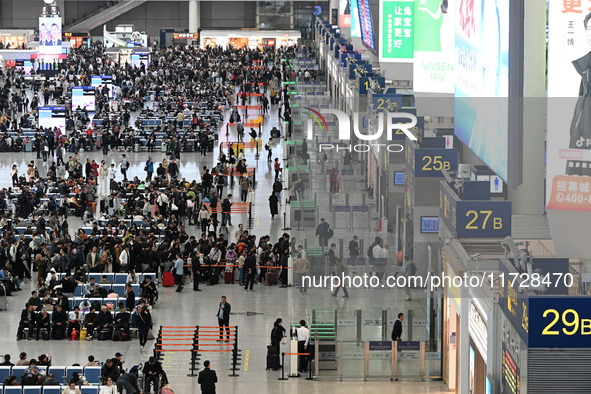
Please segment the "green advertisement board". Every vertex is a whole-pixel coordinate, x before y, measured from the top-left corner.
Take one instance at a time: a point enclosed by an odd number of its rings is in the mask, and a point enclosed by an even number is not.
[[[405,63],[412,62],[414,57],[415,16],[414,0],[399,0],[395,1],[380,1],[380,15],[381,19],[380,28],[380,61],[389,62],[401,62]]]

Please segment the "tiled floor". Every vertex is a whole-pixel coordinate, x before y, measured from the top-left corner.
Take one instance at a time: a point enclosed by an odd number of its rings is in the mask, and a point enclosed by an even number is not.
[[[225,294],[234,309],[231,324],[240,326],[239,343],[243,358],[238,377],[229,377],[230,360],[226,357],[211,357],[213,369],[217,370],[219,379],[218,389],[219,393],[341,393],[437,393],[446,391],[441,383],[415,382],[359,382],[307,381],[301,378],[278,382],[279,372],[265,371],[265,352],[273,322],[278,316],[288,322],[296,322],[303,318],[309,320],[313,309],[325,308],[327,316],[334,316],[334,309],[338,310],[339,319],[352,319],[356,310],[362,310],[364,320],[380,319],[382,309],[387,309],[391,318],[399,311],[413,310],[417,320],[423,320],[425,315],[425,293],[420,290],[413,290],[413,301],[404,301],[405,293],[401,290],[375,289],[350,289],[351,297],[347,299],[330,297],[328,289],[310,289],[308,296],[301,296],[296,288],[268,287],[257,285],[254,293],[244,293],[239,285],[220,285],[212,287],[204,286],[201,293],[193,293],[188,285],[183,293],[175,293],[173,288],[160,288],[160,303],[153,311],[156,325],[217,325],[215,314],[219,297]],[[149,353],[140,354],[137,340],[127,342],[15,341],[19,313],[33,284],[25,283],[23,292],[9,298],[9,311],[0,311],[0,353],[10,353],[15,357],[23,350],[32,358],[42,353],[51,353],[56,365],[83,364],[90,353],[100,360],[113,356],[116,351],[123,353],[129,367],[147,360]],[[253,233],[259,236],[270,233],[273,239],[282,233],[283,223],[281,219],[270,220],[267,198],[271,194],[272,168],[265,160],[254,160],[255,151],[246,151],[247,163],[256,167],[258,186],[255,193],[254,228]],[[165,365],[174,390],[178,393],[200,393],[195,378],[185,376],[189,373],[188,357],[180,355],[166,355]],[[20,173],[24,172],[29,161],[35,159],[35,153],[0,153],[0,187],[10,187],[9,170],[13,164],[19,165]],[[213,155],[183,154],[180,166],[181,175],[189,179],[198,179],[199,169],[204,165],[210,166],[216,163]],[[130,153],[126,155],[132,164],[127,176],[144,178],[143,166],[148,153]],[[381,327],[368,324],[363,327],[362,337],[366,340],[381,340]],[[270,128],[279,124],[275,109],[263,127],[263,141],[268,140]],[[336,237],[346,240],[354,233],[369,239],[376,234],[365,229],[355,232],[339,231]],[[338,340],[356,340],[353,328],[343,328]],[[291,231],[290,235],[313,242],[314,236],[307,231]],[[414,329],[415,340],[426,340],[425,326],[417,325]],[[82,154],[84,158],[104,159],[100,151]],[[326,193],[326,184],[315,178],[317,193]],[[120,153],[108,155],[108,161],[120,162]],[[246,223],[246,217],[233,217],[233,224]],[[71,232],[82,224],[75,220],[70,223]],[[152,155],[157,163],[164,157],[160,152]],[[36,160],[43,174],[47,169],[41,160]],[[244,370],[246,350],[249,354],[248,370]],[[280,153],[282,146],[276,148],[274,156]],[[237,185],[233,194],[239,196]],[[258,312],[253,315],[246,312]]]

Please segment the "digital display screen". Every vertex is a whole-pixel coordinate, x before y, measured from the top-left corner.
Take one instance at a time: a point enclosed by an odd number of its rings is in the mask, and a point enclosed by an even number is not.
[[[358,0],[358,7],[360,24],[362,41],[369,48],[373,50],[375,49],[373,31],[373,24],[369,0]]]
[[[361,37],[360,23],[359,16],[358,4],[358,0],[351,0],[350,4],[351,10],[350,29],[350,33],[351,37]]]
[[[66,120],[66,116],[67,112],[65,107],[38,107],[39,125],[40,127],[49,128],[53,129],[57,127],[63,132],[65,132]]]
[[[507,181],[508,173],[508,117],[509,61],[509,16],[510,0],[457,0],[456,17],[455,112],[455,134],[465,144],[482,160],[503,179]]]
[[[95,87],[72,87],[72,109],[74,110],[80,107],[82,109],[86,108],[89,111],[95,111]]]
[[[109,92],[108,97],[114,99],[115,95],[113,87],[113,77],[111,76],[92,76],[91,79],[91,86],[97,88],[100,86],[105,86],[108,88]]]
[[[19,59],[15,60],[15,68],[21,70],[23,70],[27,76],[31,75],[32,72],[34,68],[33,63],[29,60],[17,60]]]
[[[405,185],[405,172],[399,171],[395,171],[394,174],[394,185]]]
[[[438,233],[439,231],[439,222],[440,218],[437,216],[422,216],[421,219],[421,227],[420,232],[423,233]]]
[[[44,16],[39,18],[39,54],[62,54],[62,18],[58,16]]]
[[[149,54],[145,53],[146,54],[137,54],[135,53],[131,55],[131,66],[134,67],[140,68],[142,63],[143,63],[146,68],[149,67]]]

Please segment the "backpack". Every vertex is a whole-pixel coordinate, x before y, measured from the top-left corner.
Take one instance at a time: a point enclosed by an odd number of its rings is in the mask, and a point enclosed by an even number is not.
[[[333,237],[334,236],[334,232],[333,229],[329,228],[327,231],[327,235],[329,239]]]
[[[367,252],[368,257],[370,258],[374,258],[373,253],[373,249],[375,245],[375,243],[372,243],[368,249]]]
[[[128,160],[126,163],[126,169],[129,169],[130,167],[130,163]]]

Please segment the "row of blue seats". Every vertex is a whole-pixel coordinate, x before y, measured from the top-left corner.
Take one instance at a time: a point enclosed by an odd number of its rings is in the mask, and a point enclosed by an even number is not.
[[[69,386],[63,385],[61,386],[10,386],[0,387],[0,394],[61,394],[64,389]],[[99,394],[100,390],[100,386],[80,386],[81,394]]]
[[[111,289],[120,297],[125,297],[126,293],[125,284],[102,284],[98,283],[100,280],[100,274],[95,274],[96,282],[101,287],[106,288],[107,292]],[[79,285],[74,289],[73,296],[76,297],[82,297],[84,290],[83,285]],[[140,286],[139,284],[132,284],[133,291],[137,295],[139,294]],[[75,305],[80,304],[72,301],[75,299],[70,299],[71,309]],[[92,274],[88,275],[92,277]]]
[[[101,370],[101,366],[52,366],[48,367],[44,366],[38,366],[38,369],[44,374],[53,374],[56,381],[62,381],[65,383],[70,381],[74,373],[77,373],[84,376],[89,384],[100,384]],[[15,376],[19,382],[28,366],[0,366],[0,378],[3,383],[8,376]]]
[[[90,273],[86,275],[89,278],[94,277],[97,282],[101,279],[103,275],[106,275],[108,280],[113,284],[121,284],[125,285],[128,274],[124,273]],[[153,274],[145,273],[147,274],[141,273],[136,274],[138,284],[142,282],[145,278],[145,276],[151,276],[151,279],[154,279]],[[65,273],[57,273],[58,280],[61,280],[65,275]]]

